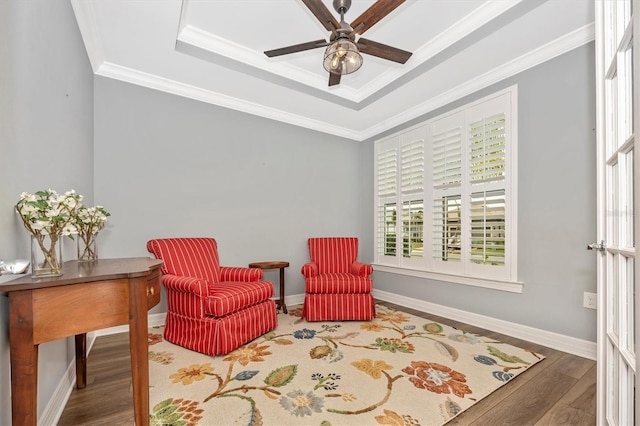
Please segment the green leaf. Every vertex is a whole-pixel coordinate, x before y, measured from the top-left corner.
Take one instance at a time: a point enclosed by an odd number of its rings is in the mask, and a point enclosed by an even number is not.
[[[177,410],[178,406],[179,405],[173,405],[169,404],[164,406],[157,410],[156,410],[154,406],[154,412],[158,418],[163,418],[163,419],[169,416]],[[172,399],[168,401],[172,402]]]
[[[162,416],[161,419],[162,420],[164,425],[173,425],[177,426],[180,425],[184,425],[185,423],[182,419],[184,413],[180,413],[176,412],[168,416]]]
[[[275,369],[265,378],[264,382],[268,385],[276,387],[281,387],[291,382],[297,373],[298,365],[290,365]]]
[[[443,331],[443,327],[439,324],[434,322],[426,324],[423,327],[424,330],[432,334],[438,334],[442,332]]]
[[[500,359],[505,362],[512,363],[519,363],[527,365],[531,364],[530,363],[525,361],[520,358],[516,356],[510,356],[496,348],[492,346],[487,346],[487,348],[490,354]]]
[[[159,411],[170,405],[173,400],[173,398],[169,398],[165,400],[160,402],[153,407],[152,411],[155,412]]]

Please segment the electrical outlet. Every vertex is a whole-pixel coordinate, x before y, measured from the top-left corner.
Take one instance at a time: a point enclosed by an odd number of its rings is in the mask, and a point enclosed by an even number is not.
[[[583,307],[587,308],[596,309],[597,307],[597,294],[595,293],[584,292],[583,299]]]

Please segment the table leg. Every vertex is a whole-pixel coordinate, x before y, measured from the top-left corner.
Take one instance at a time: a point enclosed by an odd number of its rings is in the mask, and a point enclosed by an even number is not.
[[[10,349],[12,420],[13,425],[36,425],[37,419],[37,387],[38,365],[38,345],[34,344],[33,323],[33,311],[32,290],[10,292],[9,299],[9,315],[10,331],[9,335]]]
[[[86,349],[86,333],[75,335],[75,343],[76,365],[76,389],[82,389],[86,387],[86,371],[87,366]]]
[[[285,302],[285,268],[280,268],[280,292],[279,307],[281,307],[283,311],[283,313],[288,314]]]
[[[149,381],[148,358],[148,332],[147,309],[147,282],[146,277],[129,279],[129,315],[130,346],[132,377],[134,404],[135,424],[138,426],[148,426],[149,422]]]

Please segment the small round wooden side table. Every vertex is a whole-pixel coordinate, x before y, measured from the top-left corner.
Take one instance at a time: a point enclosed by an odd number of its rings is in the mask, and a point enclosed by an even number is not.
[[[254,262],[247,265],[251,268],[259,268],[264,270],[273,269],[280,269],[280,274],[279,278],[280,286],[279,300],[276,302],[278,310],[282,308],[283,313],[287,314],[288,313],[285,302],[285,277],[284,268],[289,267],[289,262],[283,261],[266,261],[262,262]]]

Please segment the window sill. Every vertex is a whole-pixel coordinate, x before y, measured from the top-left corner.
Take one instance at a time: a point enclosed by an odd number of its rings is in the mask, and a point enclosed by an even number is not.
[[[467,276],[454,275],[414,269],[402,268],[378,264],[372,264],[374,271],[384,272],[434,280],[439,281],[468,285],[516,293],[522,293],[523,289],[524,283],[520,282],[489,279]]]

